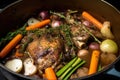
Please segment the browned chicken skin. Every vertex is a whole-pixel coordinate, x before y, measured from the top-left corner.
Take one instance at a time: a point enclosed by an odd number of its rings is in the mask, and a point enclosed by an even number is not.
[[[41,38],[35,40],[28,45],[27,49],[28,51],[31,55],[35,61],[38,66],[38,70],[41,71],[48,67],[53,65],[54,64],[58,63],[59,58],[59,54],[61,50],[61,46],[60,41],[59,39],[55,37],[49,38],[47,36],[44,36],[40,37]]]

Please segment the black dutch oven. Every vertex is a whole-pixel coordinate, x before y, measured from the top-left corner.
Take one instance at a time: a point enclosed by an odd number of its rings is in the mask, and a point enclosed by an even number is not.
[[[76,9],[81,11],[85,10],[94,15],[95,15],[95,17],[100,19],[102,18],[97,15],[99,15],[106,19],[110,21],[112,25],[112,30],[116,38],[116,43],[117,41],[118,46],[120,46],[120,27],[120,12],[114,7],[105,1],[103,0],[19,0],[9,5],[0,11],[0,37],[3,37],[5,35],[14,28],[15,28],[15,30],[17,25],[25,23],[25,22],[27,19],[29,17],[38,10],[54,10],[58,11],[62,10],[71,9],[76,10]],[[104,73],[109,70],[115,65],[119,66],[120,60],[120,54],[119,57],[111,64],[107,67],[101,71],[91,75],[80,78],[77,79],[93,80],[95,79],[100,80],[102,80],[99,78],[103,77]],[[19,80],[33,79],[38,80],[34,78],[27,77],[23,75],[15,73],[9,70],[0,63],[0,71],[4,71],[3,70],[6,72],[1,72],[7,75],[7,77],[11,76],[11,74],[18,77],[19,79],[13,78],[12,76],[10,80]],[[120,53],[120,49],[118,53],[119,55]]]

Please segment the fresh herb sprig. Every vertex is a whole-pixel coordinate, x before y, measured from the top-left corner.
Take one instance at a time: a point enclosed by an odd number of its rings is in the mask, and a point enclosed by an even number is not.
[[[27,25],[25,22],[24,26],[13,32],[9,32],[5,37],[0,39],[0,46],[4,46],[8,41],[12,40],[12,38],[16,36],[16,35],[20,33],[20,34],[25,35],[26,34],[26,30],[25,29]]]
[[[66,41],[66,44],[69,46],[73,47],[74,45],[71,37],[72,35],[71,36],[70,26],[66,24],[65,24],[61,26],[60,27],[61,31],[63,31],[63,35]]]
[[[101,41],[94,36],[83,24],[83,29],[90,35],[93,37],[96,42],[101,43]]]
[[[66,19],[66,18],[62,13],[58,13],[56,12],[50,11],[51,14],[54,14],[60,17],[61,18]]]

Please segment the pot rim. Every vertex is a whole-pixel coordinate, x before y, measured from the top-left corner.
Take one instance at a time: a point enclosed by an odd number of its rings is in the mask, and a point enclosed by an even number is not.
[[[115,64],[116,63],[119,61],[120,61],[120,54],[115,61],[102,70],[96,73],[82,77],[77,77],[80,79],[84,79],[92,77],[104,72],[105,72],[111,69]],[[12,74],[23,78],[28,79],[34,80],[35,79],[36,80],[36,78],[29,77],[18,73],[16,73],[10,70],[0,63],[0,67],[9,72],[9,73],[13,73]],[[0,9],[0,13],[1,13],[7,9],[8,8],[17,4],[18,4],[24,0],[18,0],[14,2],[5,7],[6,8]],[[116,7],[104,0],[100,0],[102,3],[107,5],[114,9],[116,10],[114,11],[118,11],[116,12],[120,14],[120,12]],[[119,51],[119,53],[120,53],[120,52]]]

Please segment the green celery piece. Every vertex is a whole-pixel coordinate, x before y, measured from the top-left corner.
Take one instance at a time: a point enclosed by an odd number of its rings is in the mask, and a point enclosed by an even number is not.
[[[70,67],[60,76],[60,80],[63,80],[65,76],[69,73],[70,70],[72,70],[72,67]]]
[[[83,61],[81,62],[69,72],[63,80],[68,80],[68,79],[74,71],[84,64],[85,64],[85,61]]]
[[[76,57],[73,59],[67,64],[56,73],[56,74],[58,77],[64,73],[65,71],[66,70],[76,61],[77,57]]]
[[[79,58],[66,70],[63,74],[62,74],[60,78],[61,80],[64,79],[65,76],[76,66],[81,62],[81,59]]]
[[[99,63],[98,70],[99,71],[103,70],[102,69],[101,63],[100,65]]]

